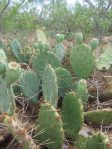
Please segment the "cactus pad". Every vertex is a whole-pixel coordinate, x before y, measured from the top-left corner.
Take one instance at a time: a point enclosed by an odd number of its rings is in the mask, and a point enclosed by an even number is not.
[[[63,59],[65,55],[65,50],[63,44],[56,44],[55,51],[55,52],[57,56],[61,63],[62,61],[63,63]]]
[[[33,57],[32,62],[33,68],[35,72],[41,76],[43,72],[45,67],[47,64],[51,64],[53,68],[56,68],[60,66],[60,62],[56,56],[52,53],[47,51],[45,52],[42,51],[40,52],[35,56]]]
[[[58,82],[58,86],[59,96],[60,96],[64,97],[67,92],[71,89],[72,83],[72,77],[69,71],[61,67],[57,67],[59,68],[56,68],[55,72],[56,72]]]
[[[7,65],[7,61],[6,56],[3,50],[1,48],[0,51],[0,74],[4,73],[6,69]]]
[[[102,133],[97,133],[95,134],[91,137],[89,138],[86,146],[85,149],[108,149],[109,140],[107,136]]]
[[[44,73],[42,79],[42,89],[45,100],[46,100],[56,107],[57,103],[58,95],[58,84],[56,74],[54,70],[51,66],[52,65],[46,65],[45,70],[44,68]]]
[[[87,84],[86,80],[82,79],[78,81],[77,90],[77,94],[78,92],[79,97],[81,100],[84,106],[85,104],[86,106],[88,99],[88,93]]]
[[[104,71],[102,70],[106,71],[104,70],[109,70],[112,64],[112,49],[108,49],[104,50],[104,51],[99,57],[96,61],[96,68],[99,70]]]
[[[83,34],[81,33],[76,33],[75,38],[75,39],[78,44],[81,44],[83,41]]]
[[[83,123],[83,110],[82,103],[78,96],[75,94],[77,93],[71,92],[67,94],[63,101],[62,110],[62,120],[64,124],[63,125],[65,132],[66,137],[73,139],[76,137],[82,127]]]
[[[78,44],[80,45],[76,45],[76,47],[74,47],[71,51],[70,56],[70,60],[72,69],[77,76],[77,77],[81,79],[81,78],[86,79],[91,75],[94,69],[94,60],[91,49],[90,48],[90,47],[85,44]]]
[[[86,120],[93,123],[97,124],[101,125],[99,124],[106,125],[110,125],[112,122],[112,109],[98,109],[100,110],[89,111],[85,112],[84,116]]]
[[[6,74],[7,83],[10,84],[14,83],[17,79],[18,80],[21,72],[20,65],[18,63],[12,62],[8,64],[8,69],[7,67],[6,72],[5,76]]]
[[[44,142],[46,146],[50,149],[61,149],[64,142],[64,132],[63,130],[61,118],[56,109],[51,105],[47,103],[43,103],[40,108],[39,113],[38,123],[39,125],[38,132],[36,133],[39,133],[38,139],[40,143],[43,143]],[[41,131],[41,135],[40,133]]]
[[[19,85],[20,83],[20,87],[25,96],[29,98],[27,99],[33,103],[37,103],[38,99],[39,85],[39,81],[38,76],[34,73],[30,71],[26,71],[21,75]]]
[[[16,136],[16,138],[19,142],[23,148],[24,149],[38,149],[37,145],[35,144],[31,136],[29,135],[28,134],[24,128],[22,127],[21,126],[18,122],[19,121],[17,121],[11,117],[10,117],[7,115],[1,115],[0,118],[0,123],[2,123],[6,126],[7,126],[10,132],[13,136],[15,138]]]
[[[96,49],[99,45],[99,39],[93,38],[90,43],[90,45],[92,50]]]
[[[12,51],[14,55],[19,62],[20,58],[20,50],[21,46],[19,40],[17,39],[13,39],[15,40],[12,40],[10,44],[11,48]]]

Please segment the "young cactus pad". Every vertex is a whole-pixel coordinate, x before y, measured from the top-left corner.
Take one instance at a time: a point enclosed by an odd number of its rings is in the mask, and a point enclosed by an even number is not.
[[[108,149],[109,140],[107,136],[102,133],[97,133],[95,134],[91,137],[89,138],[86,146],[85,149]]]
[[[70,61],[72,69],[79,79],[87,79],[92,73],[94,69],[94,58],[91,50],[89,46],[85,44],[79,44],[71,50],[70,57]]]
[[[18,80],[21,72],[21,69],[19,64],[14,62],[12,62],[8,64],[8,68],[6,69],[6,73],[5,73],[7,81],[8,84],[12,84],[13,83],[17,80]]]
[[[74,140],[74,139],[77,135],[82,127],[84,119],[83,114],[83,108],[82,103],[78,96],[77,97],[76,93],[72,92],[69,92],[66,96],[63,101],[62,110],[62,120],[64,124],[63,125],[66,137],[70,138]]]
[[[20,78],[19,85],[20,83],[20,87],[25,96],[28,97],[28,100],[33,103],[37,103],[38,99],[39,85],[39,81],[38,76],[34,73],[30,71],[24,71]]]
[[[67,92],[71,89],[72,85],[72,77],[69,71],[61,67],[59,67],[55,69],[56,75],[57,75],[58,85],[59,96],[60,96],[64,97]]]
[[[88,93],[87,84],[86,80],[82,79],[78,81],[77,90],[78,95],[82,102],[84,106],[87,104],[89,94],[88,96]]]
[[[80,31],[80,33],[76,33],[75,38],[76,42],[79,44],[81,44],[83,41],[83,35]]]
[[[38,138],[39,142],[42,143],[44,142],[46,144],[44,145],[48,147],[48,149],[61,149],[64,142],[64,133],[62,125],[63,125],[61,119],[60,115],[58,113],[55,108],[51,105],[47,103],[42,103],[39,111],[38,126],[39,124],[38,131],[37,133],[39,133]]]
[[[85,112],[84,115],[85,119],[90,122],[101,125],[110,125],[112,122],[112,109],[98,109],[100,110],[89,111]]]
[[[92,50],[96,49],[99,45],[99,39],[93,38],[90,43],[90,45]]]
[[[51,64],[54,69],[60,66],[61,65],[60,62],[56,56],[52,53],[48,51],[43,51],[39,52],[36,56],[33,57],[32,62],[33,68],[35,72],[41,76],[42,76],[42,74],[46,65],[49,64]]]
[[[58,86],[57,77],[55,72],[51,65],[49,64],[50,65],[46,65],[46,67],[45,67],[42,79],[42,89],[45,100],[46,100],[56,107],[57,106],[58,94]]]

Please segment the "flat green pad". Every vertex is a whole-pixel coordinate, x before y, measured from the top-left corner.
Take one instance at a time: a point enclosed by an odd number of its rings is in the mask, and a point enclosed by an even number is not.
[[[60,62],[56,56],[56,55],[48,51],[43,51],[39,52],[36,56],[33,57],[32,61],[32,65],[35,72],[41,76],[42,76],[42,74],[46,65],[48,64],[52,64],[51,65],[54,69],[60,66],[61,65]]]
[[[63,101],[62,110],[62,114],[61,112],[62,118],[62,120],[64,124],[63,125],[65,132],[66,137],[71,138],[73,141],[74,139],[77,135],[82,127],[84,118],[83,115],[83,108],[81,100],[79,98],[76,93],[72,92],[69,92],[66,96]]]
[[[62,125],[63,125],[61,119],[61,118],[56,109],[51,105],[47,103],[42,103],[39,112],[38,124],[39,128],[38,126],[38,132],[36,132],[41,134],[38,137],[39,143],[41,143],[46,144],[44,145],[48,147],[48,149],[61,149],[64,142],[64,133]]]
[[[38,76],[34,73],[30,71],[26,71],[21,75],[19,85],[20,83],[20,87],[25,96],[28,97],[28,100],[33,103],[37,103],[38,102],[38,98],[39,86],[39,81]]]
[[[57,107],[58,95],[58,86],[57,77],[55,71],[52,67],[51,65],[46,65],[46,67],[45,67],[42,79],[42,89],[44,97],[45,101],[46,100],[53,105],[55,106],[53,107]]]
[[[72,87],[72,77],[69,71],[64,68],[60,67],[58,67],[58,69],[57,67],[55,71],[56,73],[58,82],[58,86],[59,96],[60,96],[64,97]]]
[[[100,110],[89,111],[84,113],[84,116],[87,121],[97,124],[102,125],[110,125],[112,122],[112,109],[98,109]]]
[[[70,57],[70,61],[72,69],[76,75],[79,79],[86,79],[91,75],[94,70],[94,59],[91,48],[88,45],[84,44],[79,44],[71,50]]]
[[[89,138],[86,146],[85,149],[111,149],[109,148],[108,148],[109,140],[107,136],[102,133],[97,133],[95,134],[91,137]]]

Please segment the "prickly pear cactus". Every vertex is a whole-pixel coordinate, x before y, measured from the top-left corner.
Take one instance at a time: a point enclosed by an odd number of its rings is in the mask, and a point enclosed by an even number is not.
[[[90,41],[90,45],[92,50],[96,49],[99,45],[99,39],[94,38]]]
[[[21,46],[19,40],[17,39],[13,39],[15,40],[12,40],[10,44],[11,48],[12,51],[18,62],[19,60],[20,62],[20,50]]]
[[[51,64],[54,69],[60,66],[61,65],[60,62],[56,56],[56,55],[48,51],[42,51],[40,52],[35,56],[32,58],[32,65],[34,70],[38,75],[42,76],[44,69],[47,64]]]
[[[8,67],[5,74],[6,76],[7,83],[9,84],[9,85],[13,83],[17,80],[18,80],[19,77],[21,72],[20,65],[19,64],[14,62],[12,62],[8,63],[8,64],[7,68]]]
[[[60,96],[64,97],[67,92],[71,89],[72,85],[72,77],[69,71],[61,67],[57,67],[59,68],[55,68],[57,69],[55,70],[58,82],[58,88],[59,96]]]
[[[52,67],[51,65],[46,65],[46,67],[45,67],[42,79],[42,89],[45,100],[46,100],[50,103],[56,107],[57,106],[58,94],[58,84],[56,75],[55,71]]]
[[[39,127],[38,128],[37,133],[39,133],[38,137],[39,143],[43,143],[44,141],[45,146],[46,146],[50,149],[61,149],[64,142],[64,135],[63,126],[60,115],[58,113],[56,109],[51,105],[47,103],[43,103],[40,108],[39,113],[38,123]]]
[[[60,44],[56,44],[55,51],[56,55],[60,61],[61,62],[63,62],[63,59],[65,55],[65,49],[62,43],[58,43]]]
[[[19,75],[16,73],[17,76],[13,79],[12,78],[13,74],[11,70],[10,72],[10,67],[8,66],[5,54],[3,50],[0,50],[0,61],[1,59],[0,68],[0,112],[1,114],[6,113],[10,115],[14,115],[15,107],[15,101],[13,92],[11,84],[15,82],[18,78],[19,80]],[[20,66],[16,63],[14,63],[15,68],[14,68],[15,70],[20,69]],[[3,65],[3,61],[4,63],[6,65]],[[10,76],[12,77],[9,77]]]
[[[79,44],[81,44],[83,41],[83,35],[80,31],[80,33],[76,33],[75,38],[76,42]]]
[[[0,51],[0,74],[5,73],[6,67],[7,67],[7,63],[6,56],[3,50],[1,48]]]
[[[28,96],[28,100],[33,103],[37,103],[38,101],[39,86],[39,82],[40,83],[37,75],[34,73],[30,71],[27,71],[23,72],[23,73],[20,78],[19,85],[20,83],[20,87],[23,93],[27,98]]]
[[[88,99],[89,94],[88,93],[87,84],[86,80],[82,79],[78,81],[77,87],[77,91],[78,95],[82,102],[84,106],[86,106]]]
[[[84,44],[79,44],[71,50],[70,57],[70,61],[72,69],[79,79],[86,79],[91,75],[94,70],[94,58],[92,52],[92,51],[88,45]]]
[[[105,70],[103,71],[108,70],[109,70],[112,64],[112,49],[105,49],[103,53],[99,56],[100,57],[96,59],[96,67],[98,70],[102,71]]]
[[[7,115],[1,115],[0,118],[0,123],[1,123],[8,127],[9,132],[13,135],[14,139],[16,135],[16,138],[19,142],[23,148],[24,149],[38,149],[37,145],[35,144],[31,136],[29,135],[28,134],[24,128],[22,127],[21,126],[18,122],[19,121],[17,121],[11,117],[10,117]]]
[[[39,49],[41,51],[49,51],[50,49],[50,45],[47,43],[43,44],[40,40],[38,43],[37,49]]]
[[[102,133],[97,133],[95,134],[91,137],[89,138],[85,149],[108,149],[109,140],[107,136]]]
[[[44,30],[40,29],[38,29],[37,32],[37,38],[40,43],[40,40],[43,44],[46,43],[48,43],[46,34],[45,34]]]
[[[112,109],[97,109],[99,110],[89,111],[85,112],[84,115],[85,119],[90,122],[101,125],[111,125],[112,121]]]
[[[79,98],[76,93],[72,92],[69,92],[66,96],[63,101],[62,110],[62,120],[64,124],[63,126],[64,128],[66,137],[71,138],[73,141],[77,135],[82,127],[84,119],[83,116],[83,109],[81,100]]]

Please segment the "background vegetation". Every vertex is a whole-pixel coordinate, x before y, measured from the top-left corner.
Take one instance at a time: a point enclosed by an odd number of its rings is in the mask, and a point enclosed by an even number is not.
[[[55,33],[59,32],[62,33],[66,33],[67,37],[72,37],[75,32],[79,31],[83,32],[83,34],[87,35],[91,35],[99,37],[112,34],[112,0],[83,0],[83,3],[78,2],[71,6],[68,6],[66,0],[28,0],[30,1],[22,0],[0,0],[0,33],[3,33],[10,32],[14,33],[22,31],[23,34],[28,33],[34,31],[39,27],[42,27],[46,29],[51,36]]]

